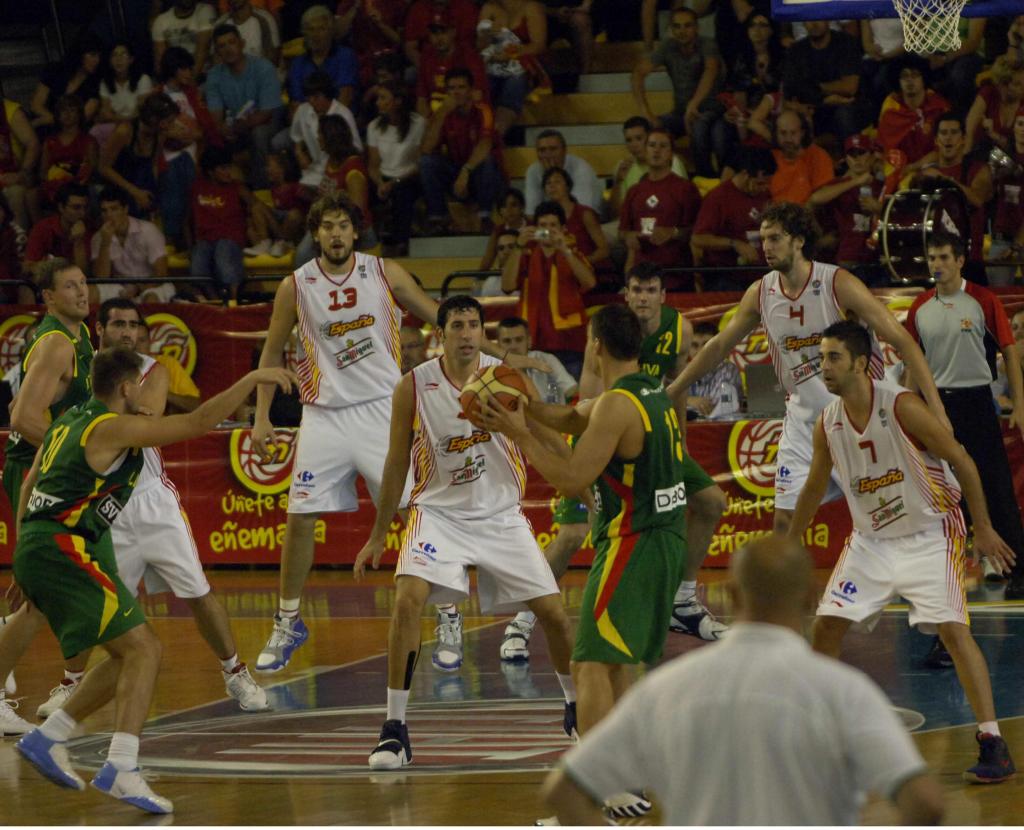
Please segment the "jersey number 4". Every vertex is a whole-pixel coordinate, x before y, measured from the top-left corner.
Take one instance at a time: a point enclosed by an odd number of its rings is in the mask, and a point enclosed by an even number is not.
[[[328,306],[328,310],[335,311],[350,308],[356,305],[357,301],[357,292],[355,288],[345,288],[340,291],[336,290],[332,290],[328,292],[332,303]]]

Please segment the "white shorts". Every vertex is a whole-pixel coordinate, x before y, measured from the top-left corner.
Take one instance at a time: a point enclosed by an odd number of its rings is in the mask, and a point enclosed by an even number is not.
[[[519,508],[509,509],[490,517],[470,520],[451,518],[448,514],[422,507],[412,507],[409,516],[409,524],[399,556],[395,577],[408,574],[423,579],[432,585],[429,603],[459,603],[470,595],[469,566],[476,566],[480,610],[486,614],[502,614],[522,610],[526,601],[560,592],[547,560],[535,541],[532,527]]]
[[[111,537],[120,578],[133,595],[137,595],[140,582],[144,580],[147,593],[154,594],[170,591],[178,598],[189,599],[205,596],[211,589],[204,572],[190,527],[174,485],[167,478],[134,491],[111,528]]]
[[[391,417],[391,397],[386,397],[369,402],[336,409],[304,405],[289,494],[288,513],[354,512],[359,509],[355,476],[361,475],[376,505],[388,449]]]
[[[910,603],[909,624],[926,633],[934,633],[938,623],[953,622],[969,624],[964,583],[964,558],[965,538],[962,528],[947,520],[946,527],[954,527],[951,533],[941,527],[893,539],[867,538],[855,531],[847,541],[817,610],[817,616],[835,616],[853,621],[856,630],[871,631],[887,604],[901,595]]]
[[[784,420],[782,434],[780,438],[777,457],[778,463],[775,479],[775,508],[794,511],[799,496],[808,478],[813,452],[813,431],[817,422],[800,420],[787,415]],[[822,503],[830,502],[842,497],[842,491],[834,476],[830,482]]]

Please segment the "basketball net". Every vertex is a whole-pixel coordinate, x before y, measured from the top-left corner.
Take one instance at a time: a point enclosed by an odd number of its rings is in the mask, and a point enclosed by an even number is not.
[[[966,0],[892,0],[903,25],[906,51],[925,54],[954,51],[960,48],[959,23],[962,10],[966,4]]]

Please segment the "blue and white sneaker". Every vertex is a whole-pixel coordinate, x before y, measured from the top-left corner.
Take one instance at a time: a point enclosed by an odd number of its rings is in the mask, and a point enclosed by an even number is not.
[[[385,721],[381,730],[378,743],[368,758],[368,764],[371,769],[384,770],[393,770],[412,763],[412,754],[407,725],[398,720],[393,719]]]
[[[65,743],[50,740],[37,728],[19,740],[15,749],[45,777],[59,786],[80,791],[85,789],[85,783],[72,768]]]
[[[462,636],[463,618],[461,614],[451,615],[443,611],[438,611],[437,616],[438,625],[435,629],[437,640],[432,657],[432,663],[438,669],[444,671],[454,671],[461,667],[463,657]]]
[[[155,814],[169,814],[173,812],[173,805],[171,801],[154,793],[143,778],[138,767],[130,771],[118,771],[108,760],[90,783],[95,789],[144,811]]]
[[[308,639],[309,633],[300,616],[288,621],[278,615],[274,615],[274,628],[266,645],[257,658],[255,669],[261,672],[276,672],[286,667],[296,649]]]

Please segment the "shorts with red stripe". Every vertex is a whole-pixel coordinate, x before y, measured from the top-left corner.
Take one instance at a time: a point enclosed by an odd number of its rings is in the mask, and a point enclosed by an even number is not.
[[[662,529],[651,529],[638,534],[597,541],[595,555],[584,591],[572,660],[606,663],[654,663],[661,657],[669,627],[675,593],[682,578],[686,557],[686,542],[678,534]]]
[[[965,536],[962,514],[957,509],[935,528],[895,538],[872,538],[854,531],[843,550],[817,609],[817,616],[834,616],[853,621],[855,630],[869,631],[873,629],[886,606],[902,596],[909,604],[909,624],[926,633],[934,633],[938,624],[948,622],[969,624],[964,582]]]
[[[44,614],[60,645],[63,656],[69,658],[89,648],[114,640],[146,620],[135,598],[119,578],[109,533],[95,543],[72,533],[63,524],[47,521],[31,521],[23,524],[14,552],[14,575],[25,596]]]

